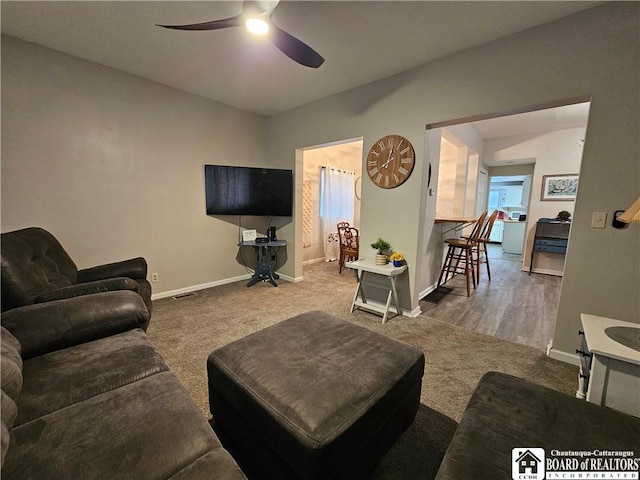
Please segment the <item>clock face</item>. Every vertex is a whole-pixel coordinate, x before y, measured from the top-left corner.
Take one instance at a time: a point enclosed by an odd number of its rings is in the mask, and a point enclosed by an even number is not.
[[[377,141],[371,148],[367,157],[366,168],[371,181],[378,187],[388,189],[397,187],[406,181],[411,174],[415,164],[415,154],[412,144],[405,138],[398,135],[388,135]]]

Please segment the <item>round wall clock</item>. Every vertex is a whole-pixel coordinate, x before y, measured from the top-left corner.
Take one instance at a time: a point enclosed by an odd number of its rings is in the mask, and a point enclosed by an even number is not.
[[[399,135],[387,135],[378,140],[371,148],[367,157],[366,169],[371,180],[377,187],[388,189],[397,187],[402,184],[408,179],[412,172],[415,164],[415,152],[411,143],[405,138]]]

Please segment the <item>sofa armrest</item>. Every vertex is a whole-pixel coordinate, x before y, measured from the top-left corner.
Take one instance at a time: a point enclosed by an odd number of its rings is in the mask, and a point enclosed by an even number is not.
[[[127,277],[133,279],[145,279],[147,275],[147,265],[146,260],[142,257],[132,259],[98,266],[85,269],[78,270],[77,280],[79,283],[88,282],[105,279],[113,277]]]
[[[138,286],[137,281],[124,277],[117,277],[108,279],[77,284],[52,290],[36,297],[35,302],[40,303],[87,295],[107,292],[112,291],[129,290],[137,292]]]
[[[117,291],[77,297],[30,305],[10,310],[2,314],[2,325],[14,335],[21,345],[23,359],[26,359],[137,328],[141,328],[149,322],[149,314],[143,301],[137,293],[129,291]]]

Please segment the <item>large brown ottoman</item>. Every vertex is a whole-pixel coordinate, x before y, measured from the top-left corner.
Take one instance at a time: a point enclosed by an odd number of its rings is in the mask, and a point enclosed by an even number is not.
[[[384,455],[413,420],[418,409],[424,368],[424,355],[419,349],[322,312],[315,311],[296,316],[229,344],[211,353],[208,359],[209,401],[215,427],[224,443],[250,478],[302,478],[307,479],[368,478]]]

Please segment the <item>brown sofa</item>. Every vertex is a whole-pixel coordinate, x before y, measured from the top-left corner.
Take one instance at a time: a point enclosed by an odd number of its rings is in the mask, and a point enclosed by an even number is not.
[[[149,313],[152,309],[151,294],[151,284],[146,280],[147,264],[144,258],[140,257],[79,270],[74,262],[56,238],[45,229],[31,227],[1,234],[1,251],[2,311],[26,305],[110,291],[130,290],[138,293],[143,300]],[[146,330],[148,321],[141,327]]]
[[[222,446],[202,413],[150,343],[142,328],[148,321],[148,312],[140,296],[132,291],[115,291],[35,304],[13,309],[2,314],[1,349],[2,408],[1,412],[2,480],[25,479],[199,479],[203,478],[232,480],[245,478],[235,462]]]
[[[562,474],[560,462],[575,458],[578,465],[587,458],[590,466],[605,465],[604,459],[611,461],[614,457],[607,456],[599,458],[596,452],[603,451],[619,452],[632,451],[636,460],[640,455],[640,418],[582,400],[552,389],[532,383],[526,380],[498,372],[488,372],[481,379],[469,402],[439,469],[436,480],[485,479],[495,480],[516,478],[512,476],[514,459],[512,455],[514,449],[520,454],[526,454],[529,449],[535,448],[544,449],[551,466],[561,470],[543,478],[580,478],[576,475]],[[542,470],[533,473],[531,469],[517,478],[538,478],[535,474],[542,475]],[[594,454],[590,456],[565,455],[556,452],[585,452]],[[629,476],[599,476],[593,474],[582,478],[633,478]],[[638,463],[631,463],[623,461],[623,465],[638,473]],[[544,469],[547,462],[539,466]]]

